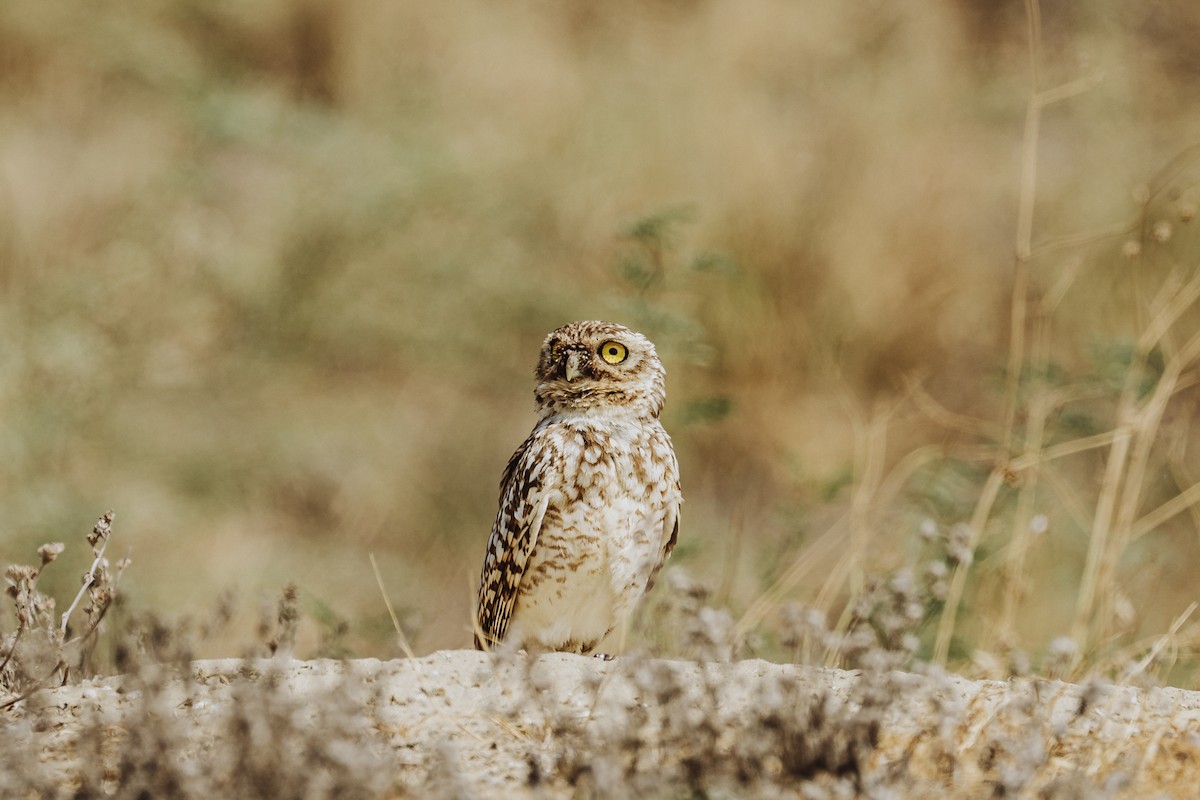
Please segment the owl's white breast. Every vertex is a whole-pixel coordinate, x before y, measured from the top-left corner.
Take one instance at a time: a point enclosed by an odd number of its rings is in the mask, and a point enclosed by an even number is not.
[[[649,577],[661,562],[666,539],[673,532],[666,528],[678,505],[677,470],[669,439],[656,420],[638,420],[616,413],[593,412],[547,417],[534,433],[556,451],[558,485],[544,487],[552,496],[513,611],[510,635],[556,649],[573,643],[588,650],[627,616],[646,589]]]

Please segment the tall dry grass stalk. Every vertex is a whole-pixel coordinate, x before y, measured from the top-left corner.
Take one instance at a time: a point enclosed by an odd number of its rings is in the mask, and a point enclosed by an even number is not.
[[[1200,528],[1200,487],[1187,467],[1187,436],[1163,439],[1168,418],[1176,431],[1193,414],[1180,398],[1199,381],[1200,334],[1191,334],[1184,322],[1200,300],[1200,262],[1173,263],[1146,301],[1138,290],[1123,295],[1140,326],[1116,396],[1085,379],[1074,383],[1046,379],[1058,369],[1062,316],[1087,269],[1088,258],[1074,253],[1134,234],[1142,238],[1124,246],[1126,257],[1140,254],[1148,235],[1164,243],[1170,230],[1152,216],[1196,185],[1173,177],[1187,172],[1188,152],[1163,170],[1134,220],[1096,231],[1047,237],[1035,244],[1039,157],[1044,114],[1102,84],[1097,73],[1045,88],[1043,74],[1042,10],[1036,0],[1025,3],[1029,84],[1021,156],[1007,357],[997,421],[945,409],[911,377],[898,404],[862,419],[845,403],[855,436],[853,479],[846,510],[745,611],[736,628],[744,635],[765,621],[804,583],[823,573],[814,608],[835,612],[837,632],[845,634],[862,589],[865,564],[878,563],[882,536],[905,503],[912,476],[949,459],[983,468],[975,500],[949,556],[950,572],[944,600],[934,612],[929,657],[939,666],[975,653],[1016,654],[1038,646],[1028,640],[1028,616],[1055,616],[1055,628],[1071,637],[1071,671],[1108,670],[1120,662],[1139,676],[1169,648],[1177,653],[1191,635],[1181,632],[1194,607],[1175,615],[1167,634],[1151,639],[1130,639],[1130,589],[1123,568],[1134,544],[1185,511]],[[1048,504],[1056,504],[1086,535],[1073,607],[1068,615],[1033,607],[1040,573],[1032,560],[1050,523]],[[908,407],[941,428],[976,444],[928,445],[912,450],[887,472],[889,431]],[[1112,428],[1063,440],[1060,433],[1065,414],[1112,399]],[[1104,452],[1100,481],[1094,491],[1066,476],[1082,458]],[[1165,463],[1176,480],[1177,493],[1146,508],[1155,470]],[[996,599],[992,608],[972,606],[964,629],[962,612],[969,597],[975,605]],[[1184,205],[1179,218],[1186,224],[1195,214]],[[976,554],[986,546],[986,564]]]

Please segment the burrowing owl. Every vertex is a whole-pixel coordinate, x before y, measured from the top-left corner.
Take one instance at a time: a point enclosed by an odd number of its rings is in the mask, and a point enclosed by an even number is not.
[[[505,640],[519,647],[587,653],[628,616],[647,590],[677,541],[681,496],[676,459],[670,439],[658,420],[665,401],[664,369],[650,340],[618,324],[582,320],[557,329],[545,338],[535,372],[538,423],[509,461],[500,483],[500,505],[487,547],[478,599],[476,648],[491,647]]]

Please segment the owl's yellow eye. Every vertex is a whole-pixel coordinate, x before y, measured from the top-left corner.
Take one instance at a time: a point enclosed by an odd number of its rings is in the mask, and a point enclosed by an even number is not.
[[[625,346],[615,341],[607,341],[602,343],[598,351],[602,359],[607,363],[613,365],[619,364],[627,358],[628,352]]]

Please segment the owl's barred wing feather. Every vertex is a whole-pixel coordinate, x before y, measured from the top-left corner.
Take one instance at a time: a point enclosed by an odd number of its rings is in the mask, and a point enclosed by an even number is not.
[[[544,467],[533,446],[534,436],[530,436],[510,459],[501,482],[500,505],[489,540],[479,590],[475,647],[480,650],[494,647],[504,639],[526,567],[534,549],[550,497],[545,480]]]
[[[667,509],[667,515],[664,520],[663,530],[665,538],[660,558],[649,574],[645,592],[648,593],[654,586],[658,574],[671,554],[677,542],[680,522],[680,509],[681,501],[677,499],[674,505]],[[669,534],[665,533],[669,530]]]

